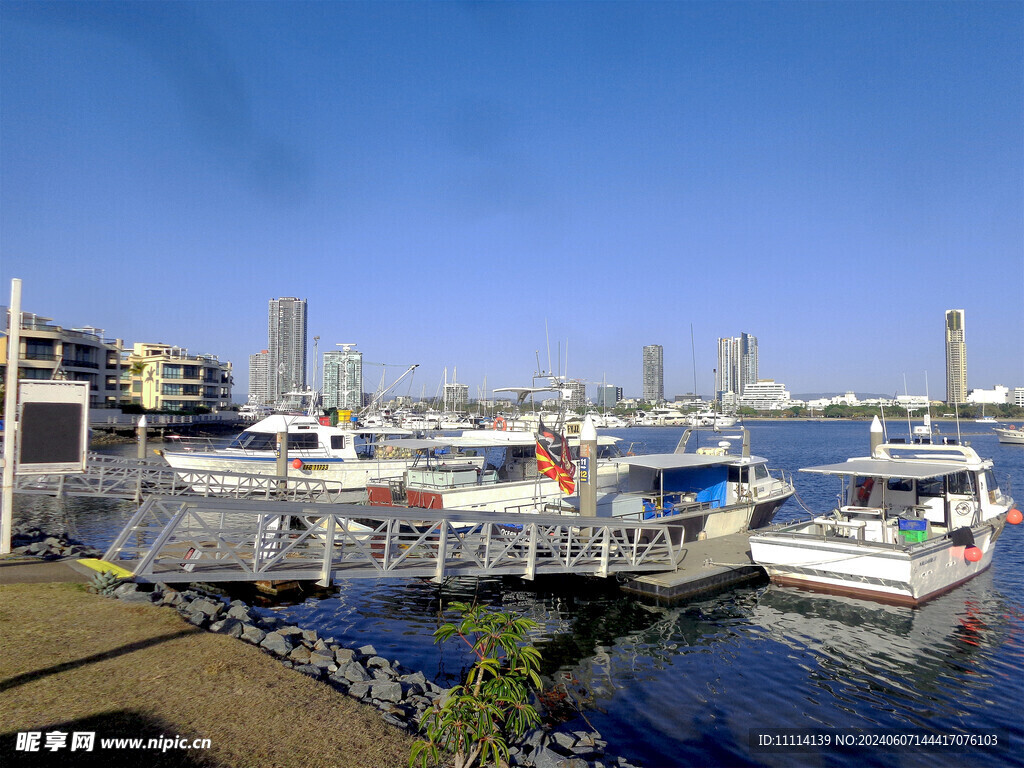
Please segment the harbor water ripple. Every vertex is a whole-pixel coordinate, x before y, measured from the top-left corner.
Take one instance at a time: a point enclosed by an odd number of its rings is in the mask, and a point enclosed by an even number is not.
[[[529,616],[541,625],[533,638],[544,658],[544,677],[558,692],[555,710],[572,727],[595,727],[609,743],[609,751],[651,768],[686,766],[925,766],[970,764],[973,768],[1024,765],[1020,709],[1024,687],[1024,527],[1007,526],[988,572],[915,610],[819,594],[762,583],[680,603],[654,603],[621,593],[614,582],[554,576],[528,583],[514,578],[458,579],[438,585],[425,581],[356,580],[340,583],[330,596],[262,609],[335,638],[374,645],[379,654],[425,672],[440,684],[452,685],[462,677],[470,661],[458,644],[434,645],[431,634],[440,622],[440,608],[453,600],[476,601]],[[834,478],[795,472],[799,467],[840,461],[868,452],[867,422],[760,422],[750,425],[753,453],[768,457],[770,467],[793,472],[799,498],[786,502],[777,520],[804,516],[799,502],[819,511],[835,503],[839,487]],[[832,748],[767,752],[751,746],[751,730],[782,728],[829,734],[878,731],[894,734],[995,734],[1000,742],[994,747],[900,750],[886,747]],[[20,512],[35,518],[57,515],[71,521],[85,542],[104,547],[130,513],[132,505],[70,499],[59,510],[52,501],[18,498]],[[993,457],[1000,482],[1024,505],[1024,446],[1000,445],[992,434],[965,435],[982,456]],[[612,432],[643,451],[671,451],[683,430],[675,428],[635,428]]]

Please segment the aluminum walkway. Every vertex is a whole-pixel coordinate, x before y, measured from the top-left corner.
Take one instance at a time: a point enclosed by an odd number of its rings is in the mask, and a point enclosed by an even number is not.
[[[89,453],[85,474],[15,475],[15,492],[24,494],[63,495],[115,498],[140,501],[150,495],[171,496],[212,496],[245,499],[275,499],[327,503],[351,502],[363,498],[364,492],[330,490],[322,480],[293,476],[285,478],[276,476],[175,469],[162,462]]]
[[[326,585],[339,578],[426,577],[438,580],[453,576],[517,575],[527,579],[554,573],[589,574],[606,577],[613,573],[674,570],[681,559],[681,526],[555,515],[520,515],[344,505],[323,506],[297,503],[149,497],[104,555],[104,561],[132,572],[134,580],[156,582],[310,580]]]

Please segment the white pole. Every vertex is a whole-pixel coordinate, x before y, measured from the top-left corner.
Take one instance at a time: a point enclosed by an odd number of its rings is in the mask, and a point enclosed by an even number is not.
[[[2,514],[0,514],[0,554],[10,554],[13,519],[13,492],[17,434],[17,391],[20,354],[21,298],[21,280],[15,277],[11,284],[11,298],[9,310],[9,330],[8,337],[4,424],[3,468],[2,477]]]
[[[584,420],[580,435],[580,455],[581,467],[586,469],[585,477],[581,478],[579,494],[580,500],[580,513],[582,517],[596,517],[597,477],[597,433],[592,419],[588,414]]]

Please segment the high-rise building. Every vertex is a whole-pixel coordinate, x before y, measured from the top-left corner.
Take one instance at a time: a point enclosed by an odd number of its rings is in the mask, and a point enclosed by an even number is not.
[[[614,408],[618,402],[622,399],[622,388],[611,385],[603,385],[598,386],[596,399],[598,407],[603,409]]]
[[[445,412],[452,412],[457,413],[464,412],[468,406],[469,398],[469,385],[453,382],[449,382],[444,385],[443,398],[443,407]]]
[[[655,403],[664,401],[663,358],[663,347],[659,345],[648,345],[643,348],[643,401]]]
[[[324,352],[323,361],[323,379],[324,383],[323,402],[324,408],[358,411],[362,406],[363,394],[362,361],[362,352],[354,349],[355,344],[341,344],[342,350]]]
[[[262,405],[267,405],[273,402],[269,397],[269,351],[265,349],[260,352],[249,356],[249,375],[248,396],[250,401]]]
[[[270,300],[268,323],[268,397],[271,402],[277,402],[287,393],[305,390],[306,384],[307,311],[306,300],[292,297]]]
[[[716,371],[716,393],[720,401],[725,394],[742,395],[747,387],[758,382],[759,370],[757,337],[744,333],[737,337],[718,339],[718,367]]]
[[[946,382],[946,400],[948,404],[962,403],[966,401],[967,391],[967,367],[964,320],[965,312],[961,309],[946,310],[945,317]]]
[[[581,380],[569,380],[564,383],[563,388],[569,390],[568,408],[573,411],[585,408],[586,404],[585,386],[585,382]]]

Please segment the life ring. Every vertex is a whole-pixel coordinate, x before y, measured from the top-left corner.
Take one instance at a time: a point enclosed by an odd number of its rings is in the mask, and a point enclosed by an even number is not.
[[[492,429],[499,431],[507,431],[507,423],[504,417],[498,416],[493,420]]]

